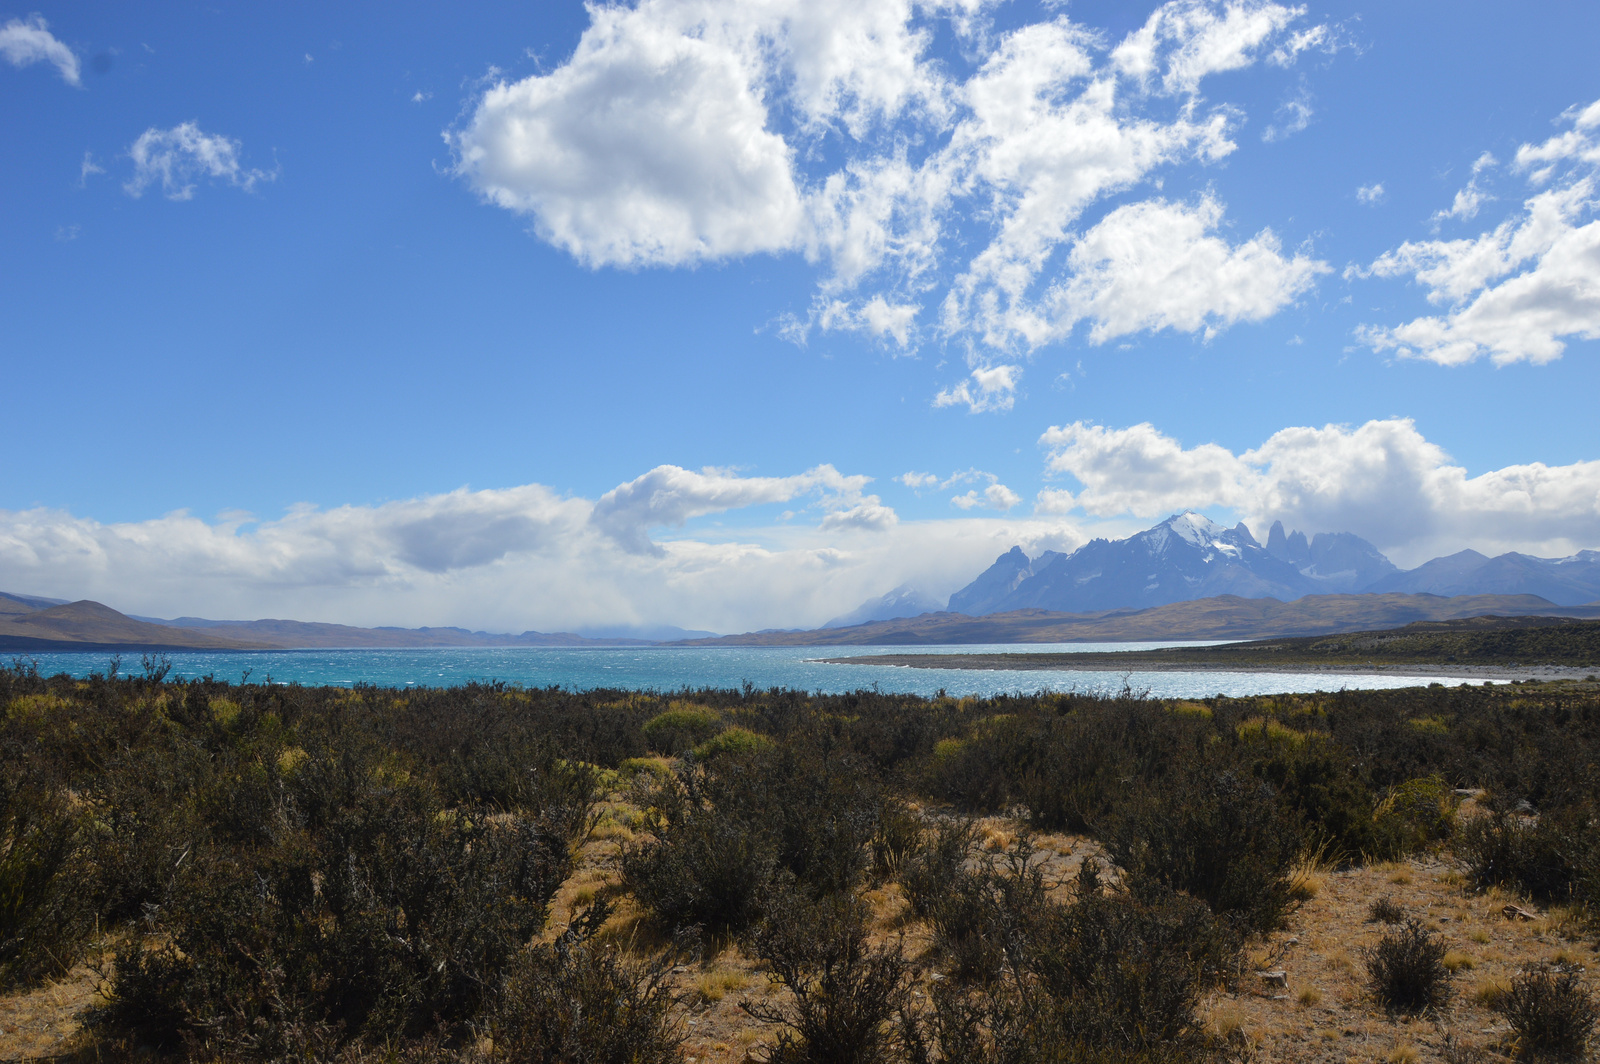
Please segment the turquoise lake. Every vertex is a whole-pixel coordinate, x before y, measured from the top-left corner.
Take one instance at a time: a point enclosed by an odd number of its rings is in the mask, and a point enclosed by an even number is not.
[[[1180,643],[1069,643],[904,647],[654,647],[374,649],[241,652],[180,652],[171,654],[172,678],[206,676],[237,683],[248,669],[249,681],[309,685],[450,686],[476,681],[498,681],[527,687],[610,688],[670,691],[699,687],[737,688],[748,682],[761,689],[777,687],[832,693],[876,687],[882,691],[931,695],[941,690],[957,696],[1057,690],[1115,693],[1125,685],[1154,697],[1197,698],[1220,694],[1235,696],[1321,690],[1390,688],[1437,682],[1454,685],[1462,678],[1330,673],[996,671],[825,664],[817,658],[885,654],[958,652],[1067,653],[1211,644]],[[99,652],[24,655],[48,675],[64,672],[79,677],[107,670],[110,654]],[[140,674],[140,654],[123,655],[122,672]]]

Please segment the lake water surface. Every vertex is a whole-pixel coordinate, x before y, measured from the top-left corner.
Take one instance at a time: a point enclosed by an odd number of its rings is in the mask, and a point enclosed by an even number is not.
[[[373,649],[171,653],[173,678],[210,675],[237,683],[248,669],[250,681],[345,686],[363,683],[387,687],[459,685],[474,681],[498,681],[527,687],[612,688],[670,691],[701,687],[734,688],[748,682],[761,689],[777,687],[832,693],[876,687],[882,691],[931,695],[941,690],[957,696],[1057,690],[1115,693],[1125,685],[1154,697],[1197,698],[1220,694],[1236,696],[1320,690],[1393,688],[1437,681],[1453,686],[1462,678],[1317,673],[1004,671],[927,669],[821,663],[817,658],[912,653],[1067,653],[1215,644],[1146,642],[862,647],[653,647]],[[27,654],[47,676],[62,672],[79,677],[107,670],[110,655],[101,652]],[[140,673],[140,654],[130,654],[120,661],[123,673]]]

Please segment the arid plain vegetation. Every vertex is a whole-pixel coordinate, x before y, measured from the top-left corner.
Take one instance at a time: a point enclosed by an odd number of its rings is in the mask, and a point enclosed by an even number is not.
[[[745,690],[649,694],[476,686],[408,691],[169,681],[153,660],[141,674],[46,678],[22,665],[0,671],[0,1055],[68,1060],[713,1062],[1360,1061],[1484,1060],[1582,1055],[1593,1026],[1600,855],[1600,683],[1537,683],[1185,701],[1055,694],[977,699]]]

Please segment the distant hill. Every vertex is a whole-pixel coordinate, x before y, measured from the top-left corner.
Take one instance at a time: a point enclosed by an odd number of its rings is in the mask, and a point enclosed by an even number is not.
[[[225,635],[149,623],[133,619],[97,602],[83,600],[77,602],[0,615],[0,651],[90,650],[113,649],[142,650],[182,650],[205,649],[240,650],[271,649],[271,644]],[[16,602],[17,596],[7,596],[8,601]]]
[[[1031,609],[975,617],[951,612],[928,613],[916,618],[874,622],[845,628],[755,633],[684,642],[676,645],[757,645],[782,646],[899,645],[1197,640],[1231,640],[1339,633],[1486,615],[1600,618],[1600,603],[1582,607],[1559,607],[1537,596],[1441,596],[1391,593],[1305,596],[1291,602],[1227,595],[1136,610],[1119,610],[1077,614]]]
[[[294,620],[215,621],[190,616],[170,621],[130,617],[102,604],[86,600],[63,605],[39,606],[52,600],[0,593],[0,652],[70,650],[223,650],[462,647],[479,646],[580,646],[652,645],[649,640],[592,639],[570,633],[525,632],[519,635],[474,632],[459,628],[367,628]]]
[[[1142,608],[1225,595],[1290,601],[1309,595],[1355,592],[1429,594],[1447,597],[1482,595],[1536,595],[1562,607],[1600,601],[1600,551],[1584,551],[1567,558],[1545,559],[1510,552],[1493,559],[1469,550],[1402,572],[1369,542],[1349,533],[1320,533],[1308,540],[1303,532],[1286,532],[1281,522],[1274,523],[1263,547],[1243,523],[1229,529],[1187,510],[1124,540],[1096,539],[1069,554],[1048,551],[1032,559],[1016,546],[949,599],[948,610],[975,616],[1034,609],[1073,613]]]
[[[1096,671],[1211,669],[1250,671],[1288,668],[1345,669],[1373,666],[1427,666],[1436,668],[1557,666],[1600,670],[1600,620],[1575,620],[1548,616],[1516,618],[1484,616],[1448,621],[1420,622],[1397,628],[1301,638],[1274,638],[1216,646],[1087,653],[973,653],[878,655],[830,660],[841,662],[903,667],[1032,670],[1068,669]]]

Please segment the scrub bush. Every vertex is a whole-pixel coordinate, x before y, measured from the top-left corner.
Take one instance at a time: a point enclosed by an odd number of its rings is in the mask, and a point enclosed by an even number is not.
[[[1397,931],[1384,935],[1375,946],[1365,952],[1368,986],[1378,1002],[1391,1011],[1416,1012],[1440,1008],[1449,1000],[1453,975],[1443,962],[1447,949],[1434,932],[1412,917]]]
[[[740,1006],[761,1022],[783,1025],[769,1059],[776,1064],[876,1064],[898,1058],[899,1032],[893,1021],[906,1008],[911,988],[911,969],[897,948],[868,948],[865,904],[853,898],[832,896],[813,903],[790,891],[775,900],[766,919],[752,936],[752,950],[771,966],[773,978],[793,993],[793,1004],[782,1008],[746,1000]]]
[[[614,947],[597,944],[593,937],[610,913],[601,901],[575,918],[554,942],[525,950],[511,965],[489,1026],[494,1046],[493,1059],[511,1064],[573,1061],[588,1064],[677,1064],[684,1033],[671,1014],[678,1000],[665,981],[670,969],[663,958],[640,963],[628,961]]]
[[[1516,1035],[1518,1048],[1526,1056],[1580,1057],[1600,1016],[1594,997],[1584,986],[1580,968],[1544,966],[1521,974],[1513,980],[1510,988],[1494,1005],[1494,1010],[1504,1016]]]
[[[1180,891],[1204,901],[1215,914],[1245,931],[1267,931],[1280,925],[1291,904],[1290,871],[1303,842],[1295,823],[1279,804],[1271,786],[1230,771],[1199,771],[1185,779],[1131,797],[1113,825],[1106,845],[1135,892],[1158,897],[1161,888]]]
[[[680,702],[672,704],[672,708],[653,717],[643,725],[642,731],[651,749],[657,753],[669,756],[678,756],[708,741],[723,729],[724,724],[720,716],[709,708]]]

